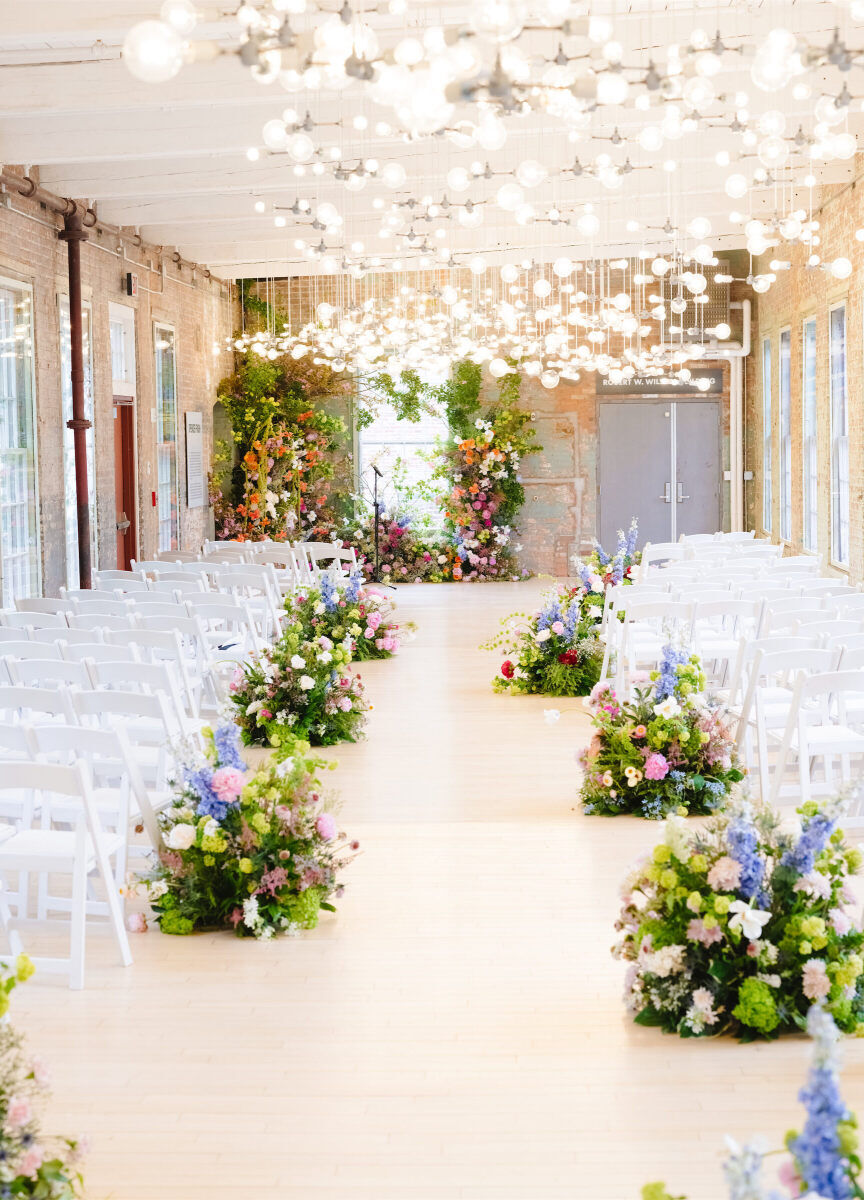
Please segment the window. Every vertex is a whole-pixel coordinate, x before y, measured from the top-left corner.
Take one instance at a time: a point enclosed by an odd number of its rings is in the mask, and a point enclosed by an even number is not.
[[[772,408],[771,385],[771,339],[764,339],[762,347],[762,408],[763,442],[762,468],[763,482],[763,512],[762,523],[764,531],[770,531],[772,526]]]
[[[17,282],[0,279],[0,557],[2,561],[2,600],[4,606],[12,606],[15,599],[38,594],[40,587],[36,479],[33,360],[32,292],[30,288]]]
[[[135,396],[136,374],[135,341],[135,308],[111,302],[109,306],[109,324],[112,371],[112,396]]]
[[[780,538],[791,542],[791,509],[792,473],[791,434],[791,330],[787,329],[780,333],[779,421],[780,427]]]
[[[80,585],[78,554],[77,498],[73,431],[66,424],[73,416],[71,377],[71,341],[69,301],[67,296],[59,296],[60,322],[61,380],[66,548],[66,573],[67,587],[76,588]],[[88,481],[90,498],[91,562],[94,569],[98,566],[97,509],[94,498],[97,494],[95,482],[95,443],[91,327],[91,311],[89,305],[82,305],[83,324],[82,333],[84,370],[85,415],[92,425],[86,432]]]
[[[177,401],[175,347],[175,333],[171,327],[157,324],[154,328],[156,371],[156,390],[158,538],[158,551],[165,551],[179,548],[179,527],[177,461]]]
[[[803,544],[806,549],[816,552],[818,545],[818,493],[817,488],[818,472],[817,405],[816,376],[816,317],[804,321],[802,345],[803,495]]]
[[[421,456],[434,448],[438,439],[447,439],[449,432],[446,420],[439,416],[424,412],[418,422],[399,420],[387,406],[382,406],[382,410],[372,423],[360,431],[360,487],[362,496],[370,504],[374,490],[373,463],[381,471],[383,478],[379,479],[379,500],[391,514],[399,502],[400,485],[412,486],[429,477],[432,468]],[[425,505],[421,503],[418,508],[440,525],[441,515],[437,506],[432,503]]]
[[[846,344],[846,305],[840,305],[830,311],[830,408],[831,424],[832,558],[836,563],[845,564],[849,559],[849,473]]]

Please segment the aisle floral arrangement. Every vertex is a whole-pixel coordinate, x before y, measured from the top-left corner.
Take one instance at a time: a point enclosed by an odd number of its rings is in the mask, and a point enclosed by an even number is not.
[[[846,881],[861,868],[862,854],[847,845],[837,827],[838,805],[809,803],[800,808],[800,830],[784,831],[777,811],[738,799],[701,829],[692,829],[677,816],[668,819],[664,839],[624,882],[622,909],[616,927],[624,934],[613,952],[630,963],[624,997],[636,1022],[686,1036],[710,1036],[729,1031],[743,1040],[772,1037],[803,1027],[809,1004],[821,1000],[844,1032],[858,1031],[864,1018],[864,935],[846,908],[855,901]]]
[[[785,1148],[788,1153],[776,1174],[783,1191],[765,1189],[763,1173],[765,1159],[776,1151],[766,1151],[758,1140],[741,1146],[727,1137],[730,1154],[723,1166],[730,1200],[792,1200],[805,1196],[815,1200],[852,1200],[863,1195],[860,1180],[862,1165],[858,1150],[858,1119],[844,1104],[839,1084],[838,1026],[820,1002],[809,1009],[806,1021],[807,1032],[815,1041],[807,1080],[798,1097],[806,1111],[804,1129],[786,1134]],[[685,1196],[673,1197],[661,1182],[646,1184],[642,1191],[642,1200],[688,1200]]]
[[[603,647],[597,636],[595,618],[583,604],[584,589],[558,585],[543,596],[541,609],[533,614],[517,613],[503,619],[500,634],[480,648],[501,651],[507,656],[493,682],[494,691],[561,696],[587,695],[598,682],[603,662]]]
[[[346,644],[352,659],[360,661],[389,658],[400,649],[404,628],[393,620],[395,607],[389,597],[370,586],[363,586],[359,572],[355,572],[346,582],[335,582],[325,573],[318,586],[304,589],[302,593],[287,598],[284,605],[289,615],[288,628],[293,629],[305,641],[314,641],[324,636],[334,643]]]
[[[238,668],[229,688],[229,698],[236,711],[235,717],[246,745],[287,746],[298,737],[315,745],[331,745],[341,741],[355,741],[362,735],[368,708],[360,675],[351,673],[352,639],[347,631],[339,643],[324,634],[306,637],[300,627],[289,626],[276,643]]]
[[[607,587],[622,584],[633,584],[636,569],[641,560],[641,553],[636,548],[638,537],[638,519],[633,517],[627,531],[618,530],[615,554],[608,554],[595,538],[593,551],[586,560],[574,559],[579,577],[588,594],[605,592]]]
[[[157,869],[144,882],[162,932],[183,935],[204,929],[233,928],[237,935],[264,939],[315,927],[321,909],[334,911],[332,899],[342,894],[338,876],[358,846],[346,841],[323,795],[318,773],[327,763],[308,754],[308,743],[295,741],[288,756],[250,773],[240,756],[237,728],[227,723],[209,734],[208,757],[186,764],[172,804],[158,815],[164,844]]]
[[[39,1060],[30,1058],[25,1051],[23,1036],[6,1020],[0,1026],[0,1197],[30,1197],[34,1200],[75,1200],[83,1195],[83,1181],[77,1165],[83,1148],[74,1139],[49,1137],[41,1131],[39,1108],[48,1093],[48,1071]],[[0,969],[0,1012],[5,1017],[10,1005],[10,992],[33,974],[33,964],[26,956],[20,955],[13,966],[5,965]]]
[[[579,758],[585,774],[580,796],[586,813],[608,815],[628,813],[658,820],[670,813],[709,814],[721,807],[733,784],[744,778],[735,753],[732,729],[722,710],[704,697],[705,680],[698,657],[666,645],[659,671],[652,672],[645,687],[635,687],[633,700],[619,701],[608,681],[597,685],[586,702],[591,711],[595,731],[592,741]]]

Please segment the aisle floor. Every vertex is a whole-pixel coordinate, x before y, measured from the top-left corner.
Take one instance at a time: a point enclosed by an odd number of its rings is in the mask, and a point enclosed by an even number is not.
[[[660,1178],[692,1200],[722,1200],[723,1134],[745,1139],[758,1131],[776,1145],[801,1116],[795,1098],[808,1062],[804,1039],[741,1047],[727,1040],[679,1041],[629,1023],[621,1002],[623,966],[611,958],[618,885],[629,863],[657,839],[657,826],[631,819],[586,818],[578,812],[575,752],[588,738],[588,722],[579,700],[496,697],[488,684],[499,660],[478,648],[508,611],[532,608],[541,585],[403,586],[400,613],[417,621],[418,636],[395,661],[360,666],[375,706],[366,742],[325,752],[341,764],[329,778],[342,796],[342,826],[363,843],[338,914],[300,938],[260,944],[217,935],[173,939],[154,931],[133,939],[134,966],[117,968],[108,938],[90,938],[87,990],[70,994],[60,981],[35,979],[15,997],[15,1015],[33,1049],[53,1067],[54,1095],[46,1126],[92,1139],[86,1170],[88,1200],[578,1200],[638,1200],[642,1183]],[[848,1042],[843,1090],[850,1105],[864,1114],[864,1045]],[[543,709],[561,709],[558,723],[544,722]]]

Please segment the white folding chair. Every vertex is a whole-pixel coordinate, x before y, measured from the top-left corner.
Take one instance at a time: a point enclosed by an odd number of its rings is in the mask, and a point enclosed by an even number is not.
[[[126,735],[136,763],[151,797],[163,795],[168,789],[168,781],[173,761],[172,745],[178,742],[180,732],[172,718],[165,694],[102,689],[72,693],[72,703],[75,720],[88,727],[111,729],[122,728]]]
[[[115,597],[111,600],[80,598],[72,600],[70,604],[75,616],[124,617],[130,615],[131,611],[128,600]]]
[[[35,724],[47,721],[60,721],[66,723],[75,723],[76,719],[70,693],[66,688],[45,688],[10,685],[0,687],[0,723],[15,724],[25,722]]]
[[[43,657],[39,659],[19,659],[8,662],[7,667],[13,683],[24,688],[59,688],[63,689],[71,687],[88,688],[92,686],[90,673],[86,664],[54,658]]]
[[[110,602],[114,602],[119,598],[116,589],[109,590],[105,589],[69,589],[61,587],[61,597],[68,602],[67,609],[73,611],[73,601],[80,600],[98,600]]]
[[[91,660],[88,664],[93,688],[100,688],[141,691],[151,694],[162,692],[167,698],[176,737],[199,740],[201,727],[193,722],[192,715],[187,709],[169,664],[164,662],[98,662]]]
[[[140,572],[117,569],[93,570],[92,577],[93,586],[97,588],[105,588],[113,591],[126,585],[144,582]]]
[[[23,952],[20,930],[26,928],[44,929],[47,923],[37,919],[34,924],[20,909],[13,919],[8,902],[6,881],[9,871],[71,876],[71,897],[69,901],[69,957],[65,959],[33,956],[38,969],[68,973],[71,988],[80,990],[84,985],[88,877],[96,876],[105,890],[105,907],[123,965],[130,966],[132,959],[124,924],[122,907],[110,861],[121,847],[125,835],[104,833],[93,797],[89,771],[81,759],[73,764],[6,762],[0,768],[0,793],[32,791],[38,796],[43,813],[50,814],[51,801],[62,796],[70,806],[75,802],[77,807],[73,829],[35,827],[16,829],[0,843],[0,876],[4,885],[0,895],[0,918],[8,937],[12,954]]]
[[[134,644],[129,643],[125,640],[114,645],[101,642],[93,642],[61,644],[63,656],[68,662],[83,663],[90,661],[98,663],[133,663],[140,661]]]
[[[798,768],[798,794],[801,802],[809,802],[814,792],[813,772],[816,761],[821,759],[823,766],[822,793],[832,794],[838,789],[834,777],[834,760],[839,760],[840,785],[848,785],[852,779],[852,758],[859,760],[864,753],[864,734],[851,726],[847,714],[847,704],[853,699],[859,706],[864,704],[864,670],[835,671],[809,676],[802,673],[797,680],[774,775],[770,801],[776,805],[783,794],[785,773],[791,761],[796,759]]]
[[[200,715],[202,694],[207,670],[206,663],[197,647],[187,654],[178,631],[174,629],[157,631],[140,629],[135,633],[133,642],[129,648],[135,652],[136,658],[143,662],[167,664],[175,674],[185,699],[185,707],[194,719]],[[124,647],[117,646],[118,651]]]
[[[10,628],[21,629],[65,629],[67,625],[67,614],[62,612],[15,611],[5,610],[0,613],[0,623]]]
[[[57,641],[46,642],[27,640],[5,640],[0,643],[0,658],[7,659],[62,659],[61,643]]]
[[[90,635],[97,634],[101,637],[105,632],[114,631],[133,631],[136,627],[136,615],[130,611],[125,616],[110,616],[88,613],[76,613],[71,615],[69,619],[70,629],[85,631]]]
[[[49,646],[60,646],[84,643],[90,644],[101,641],[101,630],[96,629],[92,630],[87,629],[69,628],[59,629],[48,628],[44,629],[28,629],[29,640],[35,644],[40,644],[44,647]]]
[[[62,598],[42,597],[30,597],[28,598],[19,598],[15,600],[16,610],[20,613],[49,614],[63,614],[72,609],[71,603]]]

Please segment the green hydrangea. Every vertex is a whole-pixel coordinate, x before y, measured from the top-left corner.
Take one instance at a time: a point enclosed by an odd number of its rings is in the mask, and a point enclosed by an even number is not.
[[[160,930],[165,934],[182,935],[187,935],[192,933],[194,928],[193,922],[188,918],[182,916],[179,912],[173,911],[161,913],[159,920]]]
[[[772,989],[764,982],[752,977],[743,982],[738,993],[738,1003],[733,1010],[733,1016],[742,1023],[762,1033],[770,1033],[780,1022]]]
[[[288,906],[290,920],[306,929],[313,929],[317,924],[322,897],[319,889],[313,887],[307,889],[291,899]]]

